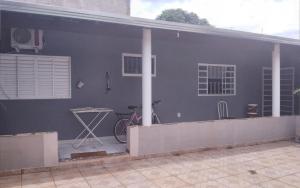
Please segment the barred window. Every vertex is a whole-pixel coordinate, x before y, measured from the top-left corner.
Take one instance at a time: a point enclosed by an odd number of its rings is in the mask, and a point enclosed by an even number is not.
[[[133,54],[123,53],[122,56],[122,75],[125,76],[141,76],[142,74],[142,55],[140,54]],[[154,55],[152,55],[152,76],[156,76],[156,56]]]
[[[198,66],[198,96],[224,96],[235,95],[236,93],[236,66],[234,65],[229,65],[209,64],[205,64],[199,63]]]

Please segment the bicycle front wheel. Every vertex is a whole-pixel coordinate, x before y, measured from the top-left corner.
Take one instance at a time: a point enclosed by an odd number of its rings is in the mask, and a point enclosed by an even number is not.
[[[127,127],[130,126],[131,123],[130,123],[129,119],[121,119],[117,121],[114,127],[114,136],[118,142],[122,143],[126,143],[127,141]]]

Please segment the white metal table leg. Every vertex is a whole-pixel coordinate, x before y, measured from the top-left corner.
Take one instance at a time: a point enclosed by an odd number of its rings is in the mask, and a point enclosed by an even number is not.
[[[83,131],[87,131],[89,133],[83,138],[82,139],[79,143],[79,144],[75,146],[74,144],[73,147],[75,148],[79,148],[83,143],[84,142],[85,142],[90,134],[95,138],[96,138],[96,136],[86,124],[79,115],[75,113],[74,116],[75,114],[75,116],[78,120],[84,127],[86,129]],[[104,144],[98,139],[97,140],[101,143],[99,144]],[[79,139],[80,138],[76,139],[79,140]]]
[[[101,123],[109,113],[110,112],[106,112],[98,122],[91,130],[91,132],[85,137],[88,137],[91,133],[97,141],[102,144],[104,143],[96,136],[95,135],[93,132],[94,132],[94,131]]]
[[[87,126],[90,127],[94,121],[98,118],[101,113],[98,113]],[[82,134],[86,132],[88,130],[85,129],[81,131],[81,133],[74,139],[76,140],[80,138]],[[74,111],[73,113],[74,115],[77,119],[77,120],[81,121],[78,119],[78,116],[74,114]]]
[[[75,142],[80,139],[80,138],[84,132],[88,132],[86,136],[85,135],[77,145],[73,144],[74,149],[75,148],[79,148],[88,138],[91,134],[93,136],[95,140],[96,140],[101,144],[103,145],[103,142],[93,133],[94,131],[101,123],[109,113],[110,112],[105,112],[104,114],[98,122],[93,126],[92,124],[97,118],[98,117],[102,114],[102,112],[98,112],[96,115],[88,125],[87,125],[77,113],[73,113],[76,118],[82,125],[85,129],[75,138]],[[91,128],[92,127],[94,128]]]
[[[107,116],[107,115],[114,110],[107,108],[97,108],[88,107],[84,108],[70,109],[73,114],[77,120],[81,123],[84,129],[81,131],[75,139],[73,145],[74,148],[78,148],[88,139],[90,135],[101,144],[103,145],[103,142],[96,136],[94,132],[96,128],[100,126],[103,121]],[[86,123],[80,116],[81,113],[90,113],[95,114],[95,115],[89,123]],[[79,143],[77,142],[78,140],[79,142]],[[85,135],[84,137],[82,136]],[[102,118],[101,116],[102,114]]]

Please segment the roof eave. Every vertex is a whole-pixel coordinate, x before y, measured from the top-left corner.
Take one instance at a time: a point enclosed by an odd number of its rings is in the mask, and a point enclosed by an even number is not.
[[[258,34],[247,32],[224,29],[214,28],[216,27],[200,26],[196,25],[179,23],[139,18],[107,13],[90,11],[86,11],[74,9],[59,7],[26,3],[8,1],[4,0],[0,2],[0,10],[25,13],[46,15],[80,19],[120,24],[134,26],[150,28],[169,30],[189,32],[196,33],[222,36],[226,37],[248,39],[274,43],[296,45],[300,45],[300,40],[287,38],[268,35]]]

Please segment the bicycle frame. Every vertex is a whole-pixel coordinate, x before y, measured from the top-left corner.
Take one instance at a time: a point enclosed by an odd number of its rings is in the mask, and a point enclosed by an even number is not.
[[[139,115],[135,110],[132,115],[130,117],[129,121],[129,125],[133,124],[131,125],[133,125],[142,123],[141,122],[142,117],[143,116]]]
[[[139,125],[143,122],[141,122],[142,118],[142,115],[138,114],[135,110],[131,116],[130,115],[129,121],[129,125]],[[160,121],[160,120],[158,116],[154,111],[152,108],[152,120],[156,119],[156,120],[159,125]]]
[[[153,111],[152,114],[152,119],[154,120],[151,120],[155,123],[155,120],[154,122],[155,118],[157,122],[156,123],[159,124],[161,123],[159,118],[157,114]]]
[[[139,109],[142,107],[134,106],[128,106],[128,110],[129,108],[131,111],[131,113],[121,114],[123,113],[116,113],[117,116],[119,116],[119,118],[114,127],[114,135],[116,139],[117,140],[121,143],[126,143],[126,139],[123,138],[125,137],[126,138],[127,132],[127,127],[134,125],[141,125],[142,123],[142,116],[138,111],[137,109]],[[152,104],[152,123],[155,124],[159,124],[161,123],[159,118],[158,116],[155,112],[155,105],[159,103],[161,101],[154,101]]]

